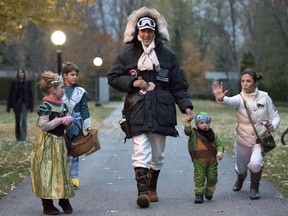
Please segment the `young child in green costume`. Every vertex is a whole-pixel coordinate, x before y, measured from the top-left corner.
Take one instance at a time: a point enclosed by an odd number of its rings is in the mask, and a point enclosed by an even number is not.
[[[218,160],[222,160],[224,149],[222,142],[216,133],[210,128],[211,118],[208,114],[204,112],[200,112],[194,117],[196,126],[192,130],[191,123],[191,118],[186,117],[185,122],[185,126],[184,131],[187,136],[189,136],[188,147],[189,152],[194,166],[194,181],[195,185],[194,189],[195,195],[195,199],[194,203],[203,203],[204,194],[206,199],[210,200],[213,198],[213,194],[215,190],[218,179]]]

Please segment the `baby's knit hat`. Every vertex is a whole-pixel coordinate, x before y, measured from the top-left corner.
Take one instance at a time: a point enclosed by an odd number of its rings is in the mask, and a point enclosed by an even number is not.
[[[201,120],[206,120],[210,125],[211,121],[211,117],[205,112],[200,112],[195,116],[194,121],[195,119],[195,124],[196,124]]]

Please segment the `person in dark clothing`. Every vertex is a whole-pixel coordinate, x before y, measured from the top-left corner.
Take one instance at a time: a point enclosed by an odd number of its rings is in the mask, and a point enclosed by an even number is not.
[[[33,112],[34,105],[32,85],[30,80],[26,80],[26,71],[22,69],[18,69],[16,79],[11,82],[9,94],[7,102],[7,112],[9,113],[12,107],[15,115],[15,132],[17,141],[25,141],[27,137],[27,117],[28,111]]]
[[[132,157],[138,191],[137,205],[140,207],[149,207],[150,202],[158,202],[158,195],[156,191],[157,182],[160,171],[163,165],[166,136],[178,137],[178,131],[174,128],[177,124],[176,109],[176,103],[183,114],[184,113],[193,120],[192,103],[188,93],[188,84],[183,73],[180,69],[178,61],[175,54],[171,51],[163,46],[162,40],[169,40],[169,36],[165,19],[157,10],[144,7],[135,11],[129,16],[124,35],[124,41],[127,45],[124,49],[118,56],[114,64],[108,74],[108,83],[114,88],[127,94],[124,104],[123,115],[127,121],[130,136],[126,134],[126,138],[132,138],[134,145],[134,153]]]

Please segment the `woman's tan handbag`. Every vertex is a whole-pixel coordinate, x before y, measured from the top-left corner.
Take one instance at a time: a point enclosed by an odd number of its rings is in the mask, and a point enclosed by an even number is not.
[[[82,136],[77,137],[71,141],[68,141],[71,143],[67,145],[68,153],[70,155],[74,157],[78,157],[84,154],[88,155],[100,149],[101,149],[101,147],[98,138],[98,133],[97,129],[90,129],[85,136],[82,131]],[[66,141],[67,142],[67,138]]]

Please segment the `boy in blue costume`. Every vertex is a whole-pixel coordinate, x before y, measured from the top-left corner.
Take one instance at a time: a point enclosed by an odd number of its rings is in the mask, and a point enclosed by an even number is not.
[[[87,94],[85,89],[77,84],[79,74],[79,70],[78,66],[70,62],[67,62],[62,71],[62,77],[63,75],[65,93],[62,100],[68,107],[69,113],[74,117],[74,123],[72,127],[67,131],[66,135],[69,140],[71,140],[81,135],[83,128],[88,131],[91,127],[91,123],[89,110],[87,100]],[[69,155],[70,163],[70,167],[71,173],[74,189],[78,189],[80,184],[78,177],[79,173],[79,158],[77,157],[75,158]]]

